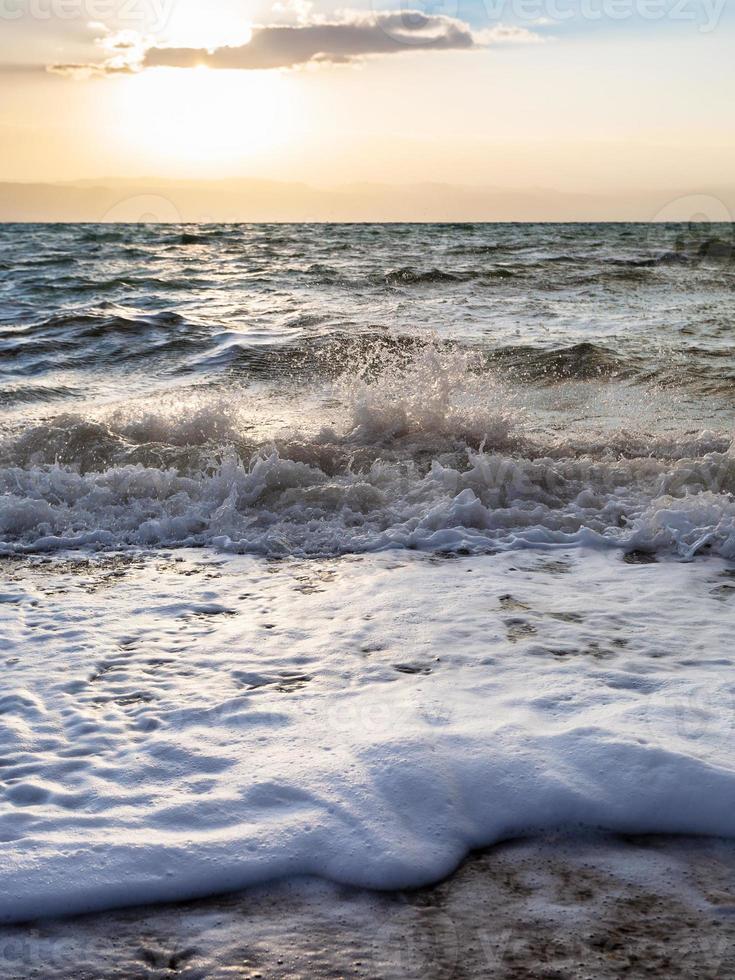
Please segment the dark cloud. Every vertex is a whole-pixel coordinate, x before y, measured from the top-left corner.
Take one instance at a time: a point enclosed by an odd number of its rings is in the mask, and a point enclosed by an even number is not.
[[[136,68],[130,65],[118,64],[68,63],[70,64],[56,64],[47,66],[46,71],[66,77],[81,80],[109,75],[124,74],[133,74],[137,72]]]
[[[240,46],[219,48],[211,52],[205,49],[153,47],[146,52],[142,67],[166,66],[183,68],[204,65],[210,68],[256,70],[295,67],[315,60],[342,63],[362,56],[399,53],[409,50],[435,50],[468,49],[476,45],[468,25],[443,16],[431,16],[416,12],[395,13],[387,12],[367,16],[356,14],[350,19],[338,22],[255,28],[249,43]]]
[[[344,64],[364,56],[397,54],[412,51],[468,50],[494,43],[524,42],[538,38],[526,30],[500,27],[480,35],[474,34],[466,23],[443,15],[430,15],[417,11],[392,11],[365,13],[353,11],[344,13],[339,20],[255,27],[248,43],[236,46],[225,46],[211,50],[204,48],[154,46],[135,52],[136,45],[128,43],[132,55],[126,59],[121,44],[116,45],[117,58],[102,64],[50,66],[50,71],[79,77],[86,71],[89,75],[136,71],[157,67],[189,68],[204,66],[214,69],[256,70],[285,69],[312,63]]]
[[[133,57],[126,63],[121,63],[121,46],[117,45],[118,56],[114,62],[86,64],[64,64],[49,66],[52,72],[78,77],[142,70],[153,67],[191,68],[202,65],[216,69],[260,70],[295,67],[311,62],[346,63],[362,56],[399,53],[411,50],[435,50],[468,49],[477,46],[469,26],[450,18],[411,11],[370,14],[346,13],[340,21],[255,27],[247,44],[213,49],[182,47],[148,47],[137,60]],[[136,45],[128,44],[132,52]]]

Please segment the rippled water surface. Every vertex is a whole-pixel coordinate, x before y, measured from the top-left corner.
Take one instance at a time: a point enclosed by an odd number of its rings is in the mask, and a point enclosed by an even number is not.
[[[733,549],[731,444],[735,362],[732,340],[735,276],[730,227],[670,225],[477,225],[4,226],[0,228],[0,537],[6,548],[41,549],[70,545],[199,544],[243,551],[329,553],[387,547],[478,548],[522,538],[560,543],[589,538],[690,551],[708,533],[707,546]]]

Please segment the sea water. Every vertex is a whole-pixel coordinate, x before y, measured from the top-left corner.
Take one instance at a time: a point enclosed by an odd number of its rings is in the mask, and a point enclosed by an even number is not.
[[[735,456],[733,448],[735,266],[729,226],[637,225],[74,226],[0,226],[0,765],[0,915],[4,921],[208,894],[298,873],[382,889],[426,883],[449,873],[472,847],[558,828],[735,835],[732,626],[735,600]]]

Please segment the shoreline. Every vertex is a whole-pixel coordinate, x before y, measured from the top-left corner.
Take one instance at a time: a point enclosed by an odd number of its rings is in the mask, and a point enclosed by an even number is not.
[[[511,841],[471,854],[454,874],[436,885],[410,891],[377,892],[341,886],[313,878],[290,879],[232,894],[183,903],[141,907],[0,929],[0,965],[6,980],[34,977],[121,980],[125,978],[307,978],[321,980],[335,977],[444,980],[493,976],[499,980],[602,980],[651,975],[705,980],[725,977],[735,954],[735,841],[711,838],[656,836],[552,836]]]
[[[441,880],[473,848],[557,828],[732,837],[731,696],[723,677],[728,634],[722,606],[733,594],[728,566],[715,558],[696,563],[629,564],[614,556],[569,551],[549,555],[524,552],[457,560],[417,555],[368,556],[336,562],[273,562],[188,552],[131,564],[58,558],[48,563],[23,562],[14,569],[0,612],[9,636],[6,713],[3,915],[6,922],[192,898],[298,875],[314,875],[368,889],[406,889]]]

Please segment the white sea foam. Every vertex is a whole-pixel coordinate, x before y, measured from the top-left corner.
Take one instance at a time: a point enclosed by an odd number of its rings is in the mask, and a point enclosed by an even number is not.
[[[10,565],[0,604],[6,671],[1,706],[3,789],[0,917],[7,920],[201,895],[287,875],[310,874],[380,889],[423,884],[450,872],[468,849],[507,837],[555,827],[735,835],[735,791],[732,664],[725,606],[731,581],[720,561],[631,566],[600,552],[558,551],[552,559],[528,552],[452,561],[405,554],[270,564],[246,556],[221,559],[184,551],[176,561],[159,557]]]
[[[579,544],[667,551],[688,558],[703,548],[729,558],[735,554],[735,461],[728,438],[714,432],[653,437],[633,431],[575,433],[569,440],[534,431],[516,393],[477,369],[476,357],[428,346],[398,363],[394,354],[341,377],[329,405],[330,424],[324,425],[324,405],[313,400],[299,427],[283,428],[258,446],[248,422],[253,397],[196,396],[191,404],[168,398],[160,406],[122,406],[95,420],[66,416],[29,430],[5,444],[0,479],[0,550],[37,551],[93,544],[111,547],[209,545],[220,550],[269,554],[324,555],[398,548],[483,551],[522,546]]]
[[[275,449],[246,463],[232,452],[215,467],[190,474],[137,464],[82,474],[60,466],[3,469],[0,473],[0,548],[7,553],[50,550],[95,542],[107,546],[183,546],[206,543],[220,550],[273,554],[335,554],[396,548],[488,550],[531,545],[597,544],[601,546],[667,551],[689,558],[703,547],[725,557],[735,557],[735,457],[725,453],[674,462],[646,459],[612,461],[533,459],[467,450],[464,466],[434,460],[426,473],[414,463],[376,461],[364,470],[329,474],[318,466],[283,457]]]

